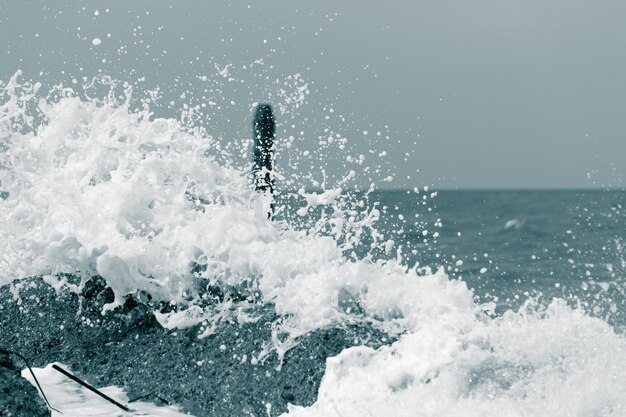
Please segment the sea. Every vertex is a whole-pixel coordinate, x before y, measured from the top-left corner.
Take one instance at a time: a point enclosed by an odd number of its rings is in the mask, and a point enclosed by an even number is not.
[[[599,317],[622,331],[626,325],[626,281],[626,259],[624,246],[626,234],[626,192],[622,190],[558,190],[439,190],[429,207],[420,206],[414,192],[400,191],[385,191],[377,193],[373,198],[389,209],[389,220],[382,222],[391,233],[400,215],[406,219],[421,219],[417,226],[407,227],[402,236],[406,236],[406,261],[410,264],[418,263],[435,268],[443,268],[449,276],[465,281],[481,302],[493,301],[497,303],[499,312],[518,308],[530,299],[548,302],[555,298],[563,299],[585,308],[589,313]]]
[[[41,84],[21,81],[19,72],[0,87],[0,286],[31,276],[42,276],[52,285],[59,285],[61,274],[72,273],[85,281],[95,274],[104,278],[116,297],[103,311],[115,311],[128,295],[145,293],[179,307],[171,312],[154,312],[161,324],[170,330],[215,321],[215,310],[190,297],[192,283],[201,278],[217,286],[236,288],[261,303],[271,304],[284,319],[277,325],[282,336],[270,350],[283,351],[314,330],[363,321],[394,335],[390,343],[379,348],[355,345],[328,359],[316,402],[310,406],[290,405],[284,416],[626,416],[626,193],[622,190],[440,190],[423,186],[392,190],[369,186],[365,189],[349,181],[360,173],[352,169],[341,181],[312,188],[285,188],[275,197],[253,191],[246,166],[226,162],[220,143],[178,119],[153,116],[146,106],[137,108],[130,99],[120,99],[120,86],[111,84],[111,93],[100,98],[86,97],[66,87],[41,95]],[[51,398],[77,395],[75,415],[95,415],[87,396],[69,388],[46,367],[36,370]],[[118,387],[107,391],[123,395]]]

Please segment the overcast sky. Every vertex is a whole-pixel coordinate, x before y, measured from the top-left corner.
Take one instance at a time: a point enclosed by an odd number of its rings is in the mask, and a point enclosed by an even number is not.
[[[5,80],[19,68],[30,78],[48,83],[104,73],[130,81],[145,76],[147,86],[160,86],[166,97],[182,101],[180,94],[191,86],[198,91],[196,100],[211,102],[210,128],[217,137],[244,137],[249,130],[250,102],[287,99],[277,93],[286,80],[287,93],[306,83],[310,92],[303,106],[281,116],[284,136],[303,131],[297,146],[309,146],[313,153],[325,128],[348,138],[355,150],[381,162],[394,176],[392,188],[429,184],[441,188],[623,187],[626,165],[626,4],[624,0],[510,0],[310,1],[217,2],[211,1],[46,1],[0,0],[0,78]],[[341,171],[345,166],[331,160],[329,170]],[[230,63],[229,74],[223,81],[219,72]],[[220,97],[200,97],[203,88],[212,94]]]

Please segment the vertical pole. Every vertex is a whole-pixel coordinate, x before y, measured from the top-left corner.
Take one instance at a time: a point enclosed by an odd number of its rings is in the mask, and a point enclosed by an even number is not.
[[[257,191],[274,193],[274,180],[271,172],[273,168],[273,152],[272,148],[275,135],[275,121],[271,106],[268,104],[259,104],[256,108],[253,124],[254,150],[253,151],[253,180]]]

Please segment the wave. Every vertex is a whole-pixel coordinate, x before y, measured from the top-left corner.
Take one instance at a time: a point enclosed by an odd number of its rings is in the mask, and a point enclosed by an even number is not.
[[[624,416],[626,384],[626,343],[609,325],[557,300],[544,309],[528,302],[523,309],[494,317],[495,304],[478,304],[464,282],[448,278],[443,270],[414,269],[403,263],[400,248],[395,256],[374,261],[372,257],[354,255],[353,249],[363,239],[392,255],[393,243],[382,238],[375,225],[381,215],[375,207],[361,202],[346,208],[337,199],[344,192],[336,186],[319,194],[301,193],[307,204],[297,215],[306,217],[309,207],[329,206],[329,212],[311,229],[299,229],[287,220],[268,220],[269,198],[252,191],[246,168],[221,162],[219,146],[211,138],[175,119],[155,118],[147,105],[134,111],[130,91],[119,95],[119,84],[111,82],[109,95],[101,99],[85,98],[67,88],[56,88],[44,98],[39,84],[19,83],[17,73],[0,92],[0,218],[0,285],[28,276],[43,275],[51,285],[65,284],[59,274],[70,273],[82,277],[76,292],[95,274],[104,278],[116,296],[104,311],[115,309],[129,295],[142,293],[176,307],[168,311],[154,311],[163,327],[174,328],[204,323],[198,338],[210,335],[217,312],[204,306],[198,283],[237,289],[242,297],[271,304],[282,317],[271,348],[282,356],[301,336],[317,328],[366,319],[397,337],[395,343],[377,350],[357,345],[328,360],[317,403],[308,408],[291,406],[288,415],[397,415],[547,415]]]
[[[328,359],[326,373],[321,384],[316,404],[309,408],[290,406],[289,416],[457,416],[623,416],[626,409],[626,347],[623,336],[619,336],[602,320],[586,316],[580,310],[573,310],[560,301],[555,301],[548,308],[537,310],[530,302],[519,312],[510,311],[495,319],[481,320],[468,315],[426,322],[390,346],[375,350],[364,347],[349,348],[336,357]]]

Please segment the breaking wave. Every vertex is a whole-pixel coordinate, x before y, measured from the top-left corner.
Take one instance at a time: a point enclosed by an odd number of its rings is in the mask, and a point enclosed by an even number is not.
[[[190,128],[178,120],[154,117],[146,101],[137,110],[128,86],[108,80],[109,93],[101,99],[84,97],[67,88],[55,87],[44,97],[39,84],[19,83],[19,73],[0,88],[0,285],[40,274],[51,284],[80,287],[95,274],[103,277],[116,295],[114,302],[105,306],[105,312],[122,304],[128,295],[144,295],[177,307],[166,311],[154,311],[161,325],[172,328],[203,324],[198,337],[210,335],[216,316],[230,310],[254,320],[254,303],[270,303],[283,318],[278,325],[272,347],[281,355],[297,342],[297,337],[313,330],[350,321],[366,320],[388,331],[398,340],[377,350],[357,345],[328,360],[317,403],[308,408],[290,406],[289,416],[477,415],[623,416],[626,412],[626,339],[601,320],[555,299],[547,308],[529,302],[521,309],[495,317],[495,304],[478,304],[464,282],[451,279],[444,272],[405,266],[399,249],[392,257],[393,242],[384,240],[375,228],[380,212],[363,200],[342,200],[342,184],[318,194],[301,191],[302,205],[297,215],[307,217],[309,208],[328,207],[328,211],[309,229],[295,226],[289,219],[268,219],[270,198],[252,191],[246,167],[222,162],[219,145],[198,128]],[[207,307],[198,285],[216,286],[237,292],[239,298],[223,298],[221,308]],[[353,250],[363,241],[389,255],[375,261],[370,252],[358,257]],[[68,284],[62,274],[81,276],[81,284]]]

